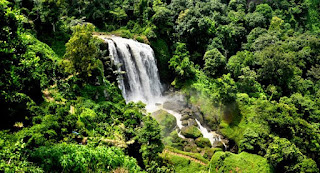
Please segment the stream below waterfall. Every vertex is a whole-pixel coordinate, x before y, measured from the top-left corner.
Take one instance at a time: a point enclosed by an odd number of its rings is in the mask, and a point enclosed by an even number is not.
[[[202,126],[200,122],[196,119],[195,120],[198,126],[197,128],[198,128],[203,136],[203,138],[206,138],[210,140],[211,146],[214,146],[214,143],[217,142],[221,142],[225,148],[226,150],[227,148],[227,147],[225,143],[221,140],[221,136],[214,132],[209,131],[208,129]],[[161,108],[166,111],[172,115],[176,118],[176,123],[180,131],[178,131],[178,135],[179,137],[184,139],[185,137],[181,134],[181,130],[184,126],[182,124],[182,120],[181,122],[182,115],[179,113],[172,110],[167,110],[169,109]]]

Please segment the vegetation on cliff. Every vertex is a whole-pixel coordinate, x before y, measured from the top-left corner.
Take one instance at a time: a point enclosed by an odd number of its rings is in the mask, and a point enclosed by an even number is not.
[[[195,171],[236,171],[295,172],[319,172],[320,164],[320,23],[320,2],[315,0],[285,0],[263,1],[225,0],[113,0],[106,1],[96,0],[69,1],[65,0],[0,0],[0,105],[1,109],[0,154],[0,172],[82,172],[99,171],[157,172],[184,171],[188,166]],[[180,150],[184,144],[179,138],[176,131],[161,132],[165,125],[175,120],[169,115],[158,116],[159,123],[145,112],[143,103],[126,103],[117,86],[117,74],[113,73],[115,68],[108,57],[107,46],[93,35],[96,33],[111,33],[151,44],[157,57],[160,76],[163,82],[183,91],[191,104],[198,105],[204,116],[204,120],[211,129],[216,130],[230,139],[230,149],[233,153],[216,150],[191,148],[191,152],[206,151],[192,154],[201,155],[209,162],[208,166],[196,164],[189,160],[175,155],[164,157],[159,155],[164,149],[163,142]],[[207,142],[196,136],[198,144],[205,146]],[[190,130],[191,136],[198,132]],[[248,168],[248,163],[253,164],[252,168]]]

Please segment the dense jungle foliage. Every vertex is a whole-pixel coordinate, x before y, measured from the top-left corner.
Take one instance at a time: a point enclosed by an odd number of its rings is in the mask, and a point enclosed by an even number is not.
[[[320,1],[315,0],[138,0],[0,0],[0,105],[1,109],[0,134],[0,172],[174,172],[182,172],[188,170],[207,172],[301,172],[319,172],[320,164]],[[205,113],[205,120],[212,130],[217,130],[234,143],[232,153],[228,151],[213,150],[212,158],[190,154],[203,160],[208,166],[196,165],[174,156],[164,157],[160,155],[164,149],[163,133],[157,121],[146,113],[143,103],[126,103],[118,87],[115,69],[109,58],[106,44],[93,35],[112,34],[137,40],[151,45],[155,53],[162,82],[169,84],[186,94],[190,102],[200,106],[201,111]],[[179,148],[179,141],[171,142],[171,146]]]

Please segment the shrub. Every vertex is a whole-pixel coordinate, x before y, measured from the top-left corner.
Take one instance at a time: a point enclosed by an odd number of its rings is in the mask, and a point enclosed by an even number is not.
[[[87,146],[72,144],[63,144],[59,144],[51,146],[43,146],[35,149],[31,155],[32,160],[40,164],[41,167],[47,172],[99,172],[110,171],[113,169],[120,167],[125,168],[129,170],[129,172],[136,172],[140,170],[135,159],[125,155],[121,150],[115,147],[111,147],[109,148],[101,146],[95,148],[91,148]]]

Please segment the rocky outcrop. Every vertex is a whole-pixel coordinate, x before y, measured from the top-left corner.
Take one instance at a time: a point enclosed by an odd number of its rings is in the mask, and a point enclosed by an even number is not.
[[[196,126],[192,125],[192,126],[183,127],[181,130],[182,135],[186,137],[187,138],[191,138],[195,139],[199,137],[202,137],[202,135],[200,131]]]
[[[179,112],[179,113],[185,109],[187,105],[186,103],[180,100],[176,100],[178,101],[168,101],[164,102],[163,107],[163,108],[177,112]]]
[[[208,124],[207,120],[209,115],[204,115],[199,106],[190,104],[186,99],[186,98],[179,94],[175,95],[174,93],[168,93],[172,99],[168,100],[162,105],[164,109],[171,113],[175,112],[179,114],[179,116],[175,116],[180,124],[177,132],[181,135],[183,135],[183,138],[180,138],[183,145],[179,145],[184,151],[191,152],[196,152],[200,153],[204,150],[214,148],[218,150],[226,150],[228,147],[228,140],[224,139],[222,135],[218,134],[214,131],[210,131],[212,130],[208,127],[212,127],[212,125]],[[202,133],[204,133],[206,128],[209,133],[213,134],[213,141],[211,136],[206,135],[205,138]]]
[[[174,130],[177,125],[176,124],[176,118],[172,115],[164,110],[159,110],[157,111],[152,113],[152,117],[154,117],[156,119],[160,126],[162,130],[163,135],[166,136],[168,135]]]
[[[197,146],[203,148],[207,147],[211,147],[211,143],[210,143],[209,139],[201,137],[200,137],[196,139],[195,142]]]

